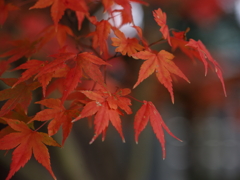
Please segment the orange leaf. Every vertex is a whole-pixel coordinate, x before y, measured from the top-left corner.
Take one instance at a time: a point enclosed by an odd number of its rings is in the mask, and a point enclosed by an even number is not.
[[[153,10],[153,15],[155,20],[160,27],[161,25],[160,31],[163,35],[164,39],[167,39],[170,46],[171,44],[169,30],[168,26],[167,26],[166,22],[167,16],[166,18],[166,13],[162,12],[162,11],[160,8],[158,9],[154,11]]]
[[[174,135],[172,133],[166,125],[163,120],[161,116],[152,102],[148,101],[144,101],[144,103],[142,106],[137,112],[134,119],[135,138],[136,143],[138,143],[138,139],[139,135],[146,126],[149,120],[150,120],[150,122],[154,132],[156,135],[162,147],[163,157],[164,160],[166,156],[165,147],[165,141],[163,129],[164,129],[173,137],[181,141],[180,139],[179,139]]]
[[[111,38],[113,42],[112,45],[118,47],[114,50],[117,52],[123,53],[121,54],[124,55],[128,54],[128,56],[132,56],[130,55],[137,53],[137,51],[140,51],[144,49],[144,47],[143,46],[139,44],[138,40],[135,38],[126,38],[123,32],[116,28],[114,28],[114,31],[115,35],[119,38]]]
[[[119,116],[121,113],[119,110],[119,108],[123,110],[128,114],[131,114],[132,112],[130,108],[131,103],[130,99],[121,96],[130,93],[130,89],[120,89],[114,93],[112,93],[105,91],[100,90],[98,91],[80,91],[84,94],[90,99],[93,100],[89,102],[84,106],[82,111],[78,117],[73,120],[73,122],[74,122],[82,118],[88,117],[94,115],[95,113],[94,124],[95,134],[91,141],[89,142],[92,143],[102,132],[103,136],[104,140],[106,128],[109,126],[109,120],[116,129],[120,135],[123,141],[124,142],[125,142],[122,131],[121,124],[121,120]]]
[[[109,123],[110,120],[112,124],[116,129],[120,135],[122,139],[123,142],[125,142],[124,136],[123,136],[121,124],[121,120],[119,116],[119,114],[117,110],[111,109],[109,108],[106,102],[104,102],[99,106],[98,111],[95,116],[94,122],[95,128],[94,126],[95,131],[95,135],[94,136],[90,142],[90,144],[102,133],[104,133],[105,129],[108,127]]]
[[[72,118],[74,118],[76,117],[72,115],[75,113],[77,113],[77,111],[75,110],[66,110],[59,99],[44,99],[44,100],[36,102],[37,104],[41,104],[51,109],[46,109],[39,112],[38,112],[30,122],[34,120],[43,121],[51,120],[51,121],[48,125],[48,135],[51,136],[52,136],[57,133],[60,127],[61,126],[62,126],[63,132],[63,136],[62,145],[63,145],[70,132],[72,128]]]
[[[171,96],[172,101],[174,104],[174,99],[172,86],[172,82],[171,73],[177,75],[182,78],[188,82],[190,81],[187,78],[182,72],[175,64],[172,60],[174,58],[173,54],[170,53],[164,50],[160,50],[162,51],[158,52],[142,51],[137,53],[133,55],[132,56],[137,59],[141,59],[146,60],[142,65],[139,72],[139,76],[137,81],[133,88],[135,88],[145,79],[155,72],[158,79],[160,83],[164,85],[168,90]]]
[[[17,148],[13,151],[12,162],[10,167],[10,171],[6,179],[7,180],[9,180],[15,173],[16,172],[28,162],[32,155],[32,152],[37,161],[41,164],[47,169],[54,179],[56,179],[56,178],[52,170],[50,163],[50,158],[48,150],[46,147],[46,145],[52,146],[56,146],[60,147],[60,145],[53,139],[46,134],[44,133],[37,132],[30,129],[29,128],[24,122],[18,120],[3,118],[8,124],[11,128],[17,131],[4,136],[4,137],[0,139],[0,149],[3,150],[7,150],[12,149],[16,147]]]

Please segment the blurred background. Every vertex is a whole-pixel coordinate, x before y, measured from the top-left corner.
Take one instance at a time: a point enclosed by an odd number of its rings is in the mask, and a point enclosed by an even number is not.
[[[157,80],[154,75],[141,83],[133,92],[132,96],[142,100],[148,100],[154,103],[171,131],[184,142],[180,142],[165,133],[166,137],[166,149],[167,157],[163,161],[161,147],[149,124],[141,134],[137,145],[134,141],[133,119],[134,115],[122,117],[123,129],[126,143],[122,143],[121,139],[113,126],[108,129],[105,142],[101,142],[100,137],[93,144],[88,145],[93,135],[93,129],[88,128],[88,123],[84,119],[75,123],[72,131],[63,148],[49,147],[50,151],[52,167],[58,180],[240,180],[240,51],[240,0],[146,0],[150,6],[142,6],[135,3],[132,4],[134,21],[143,28],[145,40],[151,43],[161,38],[159,27],[153,19],[152,11],[161,8],[167,15],[167,24],[171,28],[183,31],[190,27],[187,37],[196,40],[200,39],[206,46],[214,58],[221,65],[227,92],[227,97],[224,96],[220,81],[211,69],[205,78],[203,64],[197,60],[193,61],[177,49],[174,53],[176,63],[192,83],[188,84],[179,78],[175,78],[173,84],[175,99],[175,104],[172,104],[169,93]],[[48,7],[44,10],[26,11],[36,1],[10,1],[14,3],[22,3],[23,10],[12,13],[0,31],[0,42],[4,42],[9,38],[17,39],[22,36],[29,37],[34,37],[47,23],[51,24],[51,20]],[[111,61],[119,68],[109,70],[111,77],[122,86],[131,88],[137,79],[138,71],[142,61],[128,58]],[[45,168],[39,164],[32,158],[28,164],[14,175],[13,180],[48,180],[53,179]],[[8,173],[12,154],[1,151],[0,156],[1,175],[0,179],[4,179]],[[71,27],[68,22],[74,23],[74,15],[67,11],[62,21]],[[153,49],[159,50],[163,49],[171,51],[171,47],[165,43],[154,45]],[[136,35],[132,27],[125,27],[124,32],[131,37]],[[93,12],[100,20],[103,9],[96,7]],[[80,35],[91,28],[88,23],[84,21]],[[37,112],[39,107],[34,105],[28,115],[33,115]],[[136,112],[140,107],[139,103],[132,102],[133,111]],[[7,45],[0,43],[1,52],[7,49]],[[61,139],[61,131],[55,137],[60,143]],[[38,58],[44,58],[47,54],[38,54]],[[2,77],[9,77],[10,73],[5,73]],[[24,31],[15,27],[24,27]],[[23,13],[20,19],[19,13]],[[42,11],[46,12],[43,17]],[[54,46],[50,45],[47,49]]]

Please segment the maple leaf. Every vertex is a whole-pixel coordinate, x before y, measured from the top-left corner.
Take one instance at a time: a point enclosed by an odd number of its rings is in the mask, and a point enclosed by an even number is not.
[[[58,23],[60,19],[61,19],[64,14],[64,12],[66,9],[70,9],[74,11],[78,11],[82,12],[87,13],[88,9],[86,4],[85,1],[81,0],[82,1],[76,0],[70,0],[72,1],[66,0],[38,0],[34,6],[30,7],[30,9],[41,8],[45,8],[49,6],[51,6],[51,15],[56,29],[56,31],[58,27]]]
[[[51,121],[48,125],[48,135],[51,136],[52,136],[57,133],[61,125],[63,130],[63,135],[62,146],[71,131],[72,127],[72,118],[75,118],[78,113],[78,111],[76,110],[66,110],[59,99],[45,99],[34,103],[43,105],[51,109],[45,109],[39,112],[32,118],[30,122],[35,121],[33,120],[44,121],[51,120]]]
[[[160,31],[163,35],[164,39],[167,39],[170,46],[171,46],[171,42],[170,37],[168,25],[166,23],[166,18],[167,20],[166,14],[167,13],[163,12],[162,11],[159,7],[159,9],[153,11],[153,15],[155,20],[160,27],[161,25]]]
[[[113,41],[112,45],[118,47],[114,50],[117,52],[123,53],[121,54],[124,55],[128,54],[128,56],[132,56],[130,55],[137,53],[137,51],[140,51],[144,49],[144,47],[143,46],[139,44],[138,40],[135,38],[126,38],[123,32],[122,32],[116,28],[114,28],[114,32],[115,34],[118,38],[113,37],[113,38],[110,39]]]
[[[111,96],[108,96],[107,100],[108,104],[111,109],[117,109],[118,107],[123,110],[128,114],[132,114],[132,111],[130,107],[128,107],[132,104],[131,103],[130,99],[123,96],[126,96],[131,93],[131,90],[127,88],[121,89],[122,88],[118,89],[114,94],[113,92]]]
[[[175,32],[177,31],[172,31],[173,36],[171,37],[170,38],[172,45],[172,51],[174,51],[178,48],[189,57],[193,60],[196,56],[196,51],[191,48],[185,45],[189,43],[188,42],[186,39],[186,33],[191,29],[187,28],[185,31]]]
[[[119,108],[123,110],[128,114],[131,114],[132,112],[130,108],[131,103],[130,99],[121,96],[125,96],[131,92],[130,89],[125,88],[127,89],[120,89],[118,90],[114,93],[106,92],[101,90],[97,91],[80,91],[84,94],[90,99],[92,100],[85,105],[82,111],[78,117],[73,120],[73,122],[74,122],[82,118],[88,117],[94,115],[95,113],[94,124],[95,134],[91,141],[89,142],[91,143],[102,133],[103,135],[103,139],[101,140],[104,140],[106,132],[106,128],[109,126],[109,120],[116,129],[120,135],[123,141],[124,142],[125,142],[121,126],[121,120],[119,116],[120,113]]]
[[[34,82],[30,84],[25,84],[27,83],[23,82],[17,85],[13,88],[3,89],[5,90],[0,91],[0,101],[8,100],[5,103],[1,108],[0,113],[0,117],[6,114],[12,110],[18,105],[16,104],[20,104],[23,108],[26,111],[32,99],[32,91],[39,87],[41,87],[40,86],[39,82]],[[5,78],[7,79],[1,78],[2,81],[6,84],[10,86],[13,86],[17,81],[17,79],[13,78]]]
[[[33,42],[28,39],[24,39],[22,40],[17,40],[9,42],[9,43],[13,45],[13,48],[10,50],[0,55],[0,58],[9,57],[7,56],[12,56],[6,61],[9,63],[11,63],[19,59],[24,56],[27,57],[29,57],[36,52],[37,49],[36,46],[39,41],[40,40],[33,41]]]
[[[4,118],[4,119],[8,124],[11,128],[17,131],[4,136],[4,137],[0,139],[0,149],[3,150],[7,150],[12,149],[16,147],[17,148],[13,151],[12,162],[10,167],[10,171],[6,179],[7,180],[9,180],[15,173],[16,172],[28,162],[32,155],[32,152],[36,160],[46,168],[55,180],[56,180],[56,178],[52,170],[50,163],[50,158],[48,150],[46,147],[46,145],[52,146],[56,146],[60,147],[60,146],[54,139],[50,137],[45,133],[37,132],[30,129],[29,128],[24,122],[17,120]]]
[[[55,58],[55,60],[51,62],[44,66],[41,70],[35,77],[36,78],[43,75],[44,74],[52,72],[55,72],[69,64],[70,67],[65,79],[64,86],[64,90],[62,98],[62,102],[64,102],[69,93],[71,93],[77,86],[81,79],[83,75],[83,72],[94,81],[95,81],[102,85],[103,86],[105,86],[103,76],[99,68],[99,65],[110,65],[104,61],[96,56],[89,52],[85,52],[77,54],[75,53],[69,53],[65,52],[67,53],[61,53],[54,55],[51,56]]]
[[[8,16],[9,12],[14,11],[19,9],[18,7],[11,4],[11,3],[6,4],[5,5],[4,0],[0,0],[0,25],[2,26],[5,22]]]
[[[123,136],[121,124],[121,120],[119,116],[119,112],[116,110],[109,108],[108,104],[105,102],[103,102],[97,105],[100,108],[96,109],[98,110],[95,116],[94,122],[95,128],[94,126],[95,131],[94,136],[90,142],[90,144],[102,133],[103,133],[103,137],[102,140],[104,141],[107,127],[109,126],[109,120],[116,129],[120,135],[122,139],[123,142],[125,142],[124,136]]]
[[[18,120],[26,123],[29,122],[31,118],[25,113],[27,113],[22,107],[20,104],[16,104],[18,105],[11,111],[5,115],[4,114],[4,118],[13,119],[18,119]],[[0,130],[0,138],[1,138],[10,133],[15,132],[10,126],[6,126],[6,127]],[[34,128],[33,123],[29,123],[28,126],[33,129]],[[7,124],[6,121],[2,120],[0,120],[1,123]]]
[[[75,36],[74,35],[71,29],[67,26],[59,24],[57,24],[57,27],[58,31],[55,30],[55,26],[53,25],[51,25],[47,27],[39,33],[40,38],[40,42],[38,48],[39,49],[41,49],[43,45],[44,45],[49,41],[55,37],[56,37],[58,43],[62,48],[64,45],[66,40],[67,34],[71,36]]]
[[[38,73],[38,71],[42,69],[45,65],[46,63],[47,65],[47,61],[42,61],[33,59],[28,61],[27,62],[22,64],[16,68],[14,70],[13,68],[13,72],[15,70],[23,69],[27,69],[24,73],[23,71],[21,78],[19,78],[19,79],[13,86],[13,87],[22,82],[27,80],[33,76],[34,75]]]
[[[174,135],[172,133],[166,125],[163,120],[161,116],[152,102],[143,100],[144,103],[135,115],[134,120],[135,140],[137,144],[138,142],[138,138],[143,129],[145,128],[149,120],[150,120],[151,125],[155,134],[156,134],[157,138],[159,141],[162,147],[163,159],[165,159],[166,155],[165,145],[165,141],[163,129],[165,129],[167,132],[169,134],[180,141],[182,141],[179,139]]]
[[[108,54],[108,50],[107,41],[110,31],[111,27],[111,25],[107,20],[103,20],[99,22],[96,22],[95,24],[96,28],[94,32],[92,32],[87,36],[93,36],[93,38],[92,47],[96,49],[99,47],[100,51],[100,54],[104,54],[106,56]]]
[[[22,64],[13,70],[26,69],[26,71],[22,73],[22,75],[19,79],[12,87],[15,87],[16,85],[29,79],[35,75],[45,67],[48,63],[47,61],[41,61],[32,59],[32,60],[27,61],[27,62]],[[62,70],[63,69],[59,69],[54,72],[50,72],[37,77],[38,81],[41,83],[43,91],[43,97],[47,96],[46,95],[46,88],[49,83],[52,79],[53,77],[62,77],[65,75]],[[59,76],[59,72],[61,72],[61,75]]]
[[[155,72],[156,75],[160,83],[164,85],[168,90],[171,96],[172,101],[174,104],[174,99],[172,86],[172,82],[171,73],[177,75],[182,78],[188,82],[190,81],[187,78],[172,60],[174,58],[173,54],[170,53],[164,50],[162,50],[159,52],[141,51],[137,53],[132,55],[133,58],[146,60],[141,66],[139,73],[139,76],[137,81],[133,88],[135,88],[145,79]]]
[[[206,48],[205,46],[200,40],[196,41],[192,39],[190,39],[188,43],[185,45],[191,47],[198,51],[200,58],[198,57],[203,63],[205,68],[205,76],[207,75],[208,63],[209,65],[208,61],[209,61],[214,65],[215,71],[216,72],[218,77],[220,80],[221,81],[225,96],[226,96],[226,91],[224,82],[221,70],[219,65],[214,59]]]

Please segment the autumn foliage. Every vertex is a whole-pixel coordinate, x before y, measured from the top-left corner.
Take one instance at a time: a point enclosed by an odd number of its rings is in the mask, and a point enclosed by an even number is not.
[[[1,78],[2,82],[8,87],[0,91],[0,100],[3,104],[0,111],[0,122],[6,126],[0,132],[0,150],[13,150],[10,171],[6,179],[10,179],[18,170],[26,164],[33,154],[34,158],[48,170],[54,179],[56,179],[50,164],[50,157],[47,146],[53,146],[62,147],[70,133],[74,124],[83,119],[89,121],[93,120],[94,134],[89,144],[94,142],[100,135],[105,139],[108,127],[111,123],[120,136],[123,142],[125,141],[121,122],[124,116],[135,113],[134,122],[135,140],[138,144],[138,137],[149,121],[155,134],[162,147],[163,158],[166,158],[164,131],[180,141],[168,128],[154,104],[150,100],[136,99],[131,95],[131,91],[153,74],[157,77],[157,81],[165,87],[170,94],[171,100],[174,104],[173,77],[175,75],[190,83],[188,79],[174,61],[174,49],[179,49],[191,59],[201,60],[205,68],[205,75],[210,67],[215,71],[222,84],[224,92],[226,95],[221,69],[219,65],[213,58],[203,43],[199,40],[188,39],[186,35],[187,31],[177,31],[168,27],[166,13],[159,8],[153,11],[153,18],[159,26],[159,33],[163,37],[151,44],[145,40],[141,27],[135,25],[132,15],[131,2],[147,5],[143,0],[103,0],[99,1],[85,0],[37,0],[33,4],[29,4],[27,11],[42,11],[47,12],[45,8],[49,8],[52,21],[51,25],[44,27],[35,38],[9,39],[4,43],[12,45],[5,49],[0,51],[0,75],[11,73],[21,70],[21,76],[13,78]],[[142,64],[139,70],[139,74],[131,88],[115,85],[108,75],[108,67],[112,67],[111,60],[127,56],[131,61],[142,60]],[[0,23],[2,30],[12,11],[18,11],[22,9],[21,5],[8,3],[8,1],[0,0]],[[54,38],[58,44],[58,50],[42,59],[36,59],[35,55],[43,50]],[[66,11],[73,13],[76,21],[77,31],[60,21],[66,15]],[[107,19],[98,20],[92,13],[92,4],[104,7],[103,13],[108,15]],[[137,33],[136,37],[127,37],[119,28],[126,24],[131,24]],[[32,116],[27,115],[30,103],[40,104],[43,109]],[[158,52],[152,49],[152,44],[166,43],[171,47],[172,52],[163,49]],[[90,23],[94,28],[80,36],[76,32],[81,31],[84,20]],[[62,143],[57,143],[52,136],[56,134],[62,127]],[[41,87],[41,100],[33,102],[33,93]],[[131,109],[132,99],[141,104],[140,108],[136,113]],[[122,20],[121,24],[111,23],[117,14]],[[56,91],[60,92],[60,98],[55,98],[50,95]],[[47,126],[47,132],[41,132],[42,126]],[[25,59],[19,65],[13,66],[21,59]],[[36,127],[35,121],[42,122],[40,126]],[[120,5],[120,9],[113,8],[115,4]],[[115,54],[110,51],[110,47],[115,49]],[[68,42],[66,37],[71,37],[72,41]],[[191,66],[191,60],[188,65]]]

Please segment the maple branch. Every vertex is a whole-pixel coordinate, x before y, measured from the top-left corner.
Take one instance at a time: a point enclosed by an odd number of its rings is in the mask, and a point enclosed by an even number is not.
[[[162,43],[166,41],[163,37],[162,38],[148,45],[148,47],[150,47],[159,43]]]

